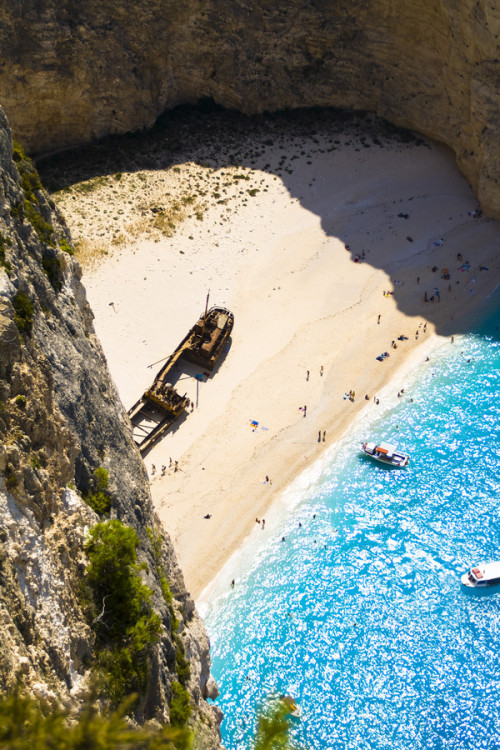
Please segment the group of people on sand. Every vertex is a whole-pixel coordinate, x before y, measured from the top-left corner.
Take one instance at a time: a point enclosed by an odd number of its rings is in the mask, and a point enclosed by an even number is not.
[[[170,456],[168,470],[173,466],[175,472],[179,471],[178,461],[173,461]],[[156,476],[157,470],[155,464],[151,464],[151,476]],[[161,470],[161,476],[164,477],[167,471],[167,465],[162,465]]]

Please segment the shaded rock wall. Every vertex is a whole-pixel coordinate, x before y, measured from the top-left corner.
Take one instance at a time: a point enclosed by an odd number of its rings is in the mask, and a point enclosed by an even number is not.
[[[143,463],[131,436],[129,424],[93,329],[92,318],[65,224],[37,182],[36,171],[26,177],[27,161],[12,161],[12,140],[4,114],[0,109],[0,642],[0,691],[8,690],[18,678],[31,692],[73,704],[84,695],[90,675],[95,638],[82,610],[79,586],[86,564],[84,549],[86,528],[100,519],[81,498],[91,488],[95,469],[101,465],[109,472],[112,503],[111,516],[134,528],[140,539],[139,558],[147,564],[143,579],[153,591],[152,603],[163,622],[161,639],[152,652],[150,677],[137,711],[138,719],[168,720],[172,681],[176,680],[176,645],[172,636],[172,612],[162,595],[158,570],[163,570],[173,594],[173,609],[191,672],[189,687],[195,723],[204,725],[198,736],[200,747],[219,748],[217,716],[204,699],[216,689],[210,676],[208,639],[185,585],[168,537],[154,550],[147,528],[158,530]]]
[[[315,105],[366,108],[401,126],[420,131],[449,145],[456,153],[458,164],[470,181],[486,211],[500,217],[499,159],[500,69],[498,42],[500,31],[500,3],[496,0],[346,0],[276,1],[271,4],[262,0],[151,0],[146,3],[135,0],[42,0],[15,1],[0,9],[0,99],[19,138],[36,154],[60,149],[111,134],[149,126],[162,111],[181,103],[191,103],[207,95],[220,104],[249,113]]]

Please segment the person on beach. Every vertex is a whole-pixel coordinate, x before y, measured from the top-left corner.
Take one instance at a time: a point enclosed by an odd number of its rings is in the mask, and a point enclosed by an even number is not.
[[[377,323],[380,324],[381,317],[380,313],[378,316]]]
[[[323,442],[327,441],[326,440],[326,431],[323,431]]]
[[[320,376],[323,376],[323,370],[324,372],[323,364],[320,368]]]
[[[154,476],[156,473],[156,468],[154,464],[152,464],[151,474]]]
[[[307,405],[304,405],[303,410],[303,416],[305,419],[307,412]]]
[[[318,434],[318,442],[321,442],[321,431],[319,431]]]
[[[262,530],[264,530],[265,526],[265,520],[263,517],[262,522]]]
[[[310,372],[308,369],[306,372],[306,382],[310,381],[309,380]]]

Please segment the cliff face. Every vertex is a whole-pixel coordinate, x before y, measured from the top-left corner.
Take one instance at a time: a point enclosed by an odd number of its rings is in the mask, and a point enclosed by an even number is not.
[[[217,716],[203,699],[216,690],[209,672],[209,642],[185,586],[168,538],[159,539],[143,463],[131,438],[125,414],[92,327],[92,316],[81,284],[79,267],[72,257],[66,227],[39,185],[36,173],[18,150],[12,158],[12,141],[4,114],[0,111],[0,436],[2,444],[0,454],[0,690],[8,690],[18,678],[34,694],[56,698],[71,705],[83,696],[91,673],[96,637],[82,604],[81,585],[87,562],[85,551],[86,530],[101,520],[81,497],[93,489],[94,473],[98,466],[109,474],[110,516],[132,528],[139,537],[138,558],[143,565],[142,579],[152,590],[151,605],[161,618],[161,637],[150,653],[150,675],[137,707],[137,718],[168,720],[173,681],[180,679],[176,657],[180,646],[189,664],[190,677],[186,684],[191,697],[194,724],[204,724],[199,736],[200,747],[219,747]],[[162,591],[162,579],[168,581],[173,597],[170,603]]]
[[[499,161],[500,67],[497,38],[500,33],[500,3],[480,0],[362,0],[324,0],[305,3],[300,0],[277,0],[270,5],[262,0],[152,0],[146,3],[135,0],[89,0],[83,3],[72,0],[30,0],[5,4],[0,13],[0,42],[3,53],[0,70],[0,99],[20,140],[35,153],[57,150],[108,135],[149,126],[164,109],[206,97],[247,113],[319,105],[368,109],[403,127],[414,129],[449,145],[487,212],[500,217]]]

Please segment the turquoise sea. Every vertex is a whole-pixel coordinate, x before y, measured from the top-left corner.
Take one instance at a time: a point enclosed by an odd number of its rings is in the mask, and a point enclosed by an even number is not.
[[[298,702],[303,717],[292,726],[293,737],[301,749],[320,750],[339,748],[367,749],[500,748],[500,591],[469,595],[461,588],[459,575],[478,561],[500,560],[500,315],[496,314],[475,332],[461,335],[432,353],[430,360],[405,379],[405,394],[382,411],[363,417],[331,452],[289,491],[289,502],[263,532],[254,533],[230,577],[237,579],[234,589],[224,580],[206,604],[206,621],[212,644],[213,673],[221,690],[217,703],[226,715],[221,729],[227,750],[249,749],[257,710],[268,695],[291,694]],[[357,452],[360,438],[392,441],[411,452],[411,467],[400,471],[385,468]]]

